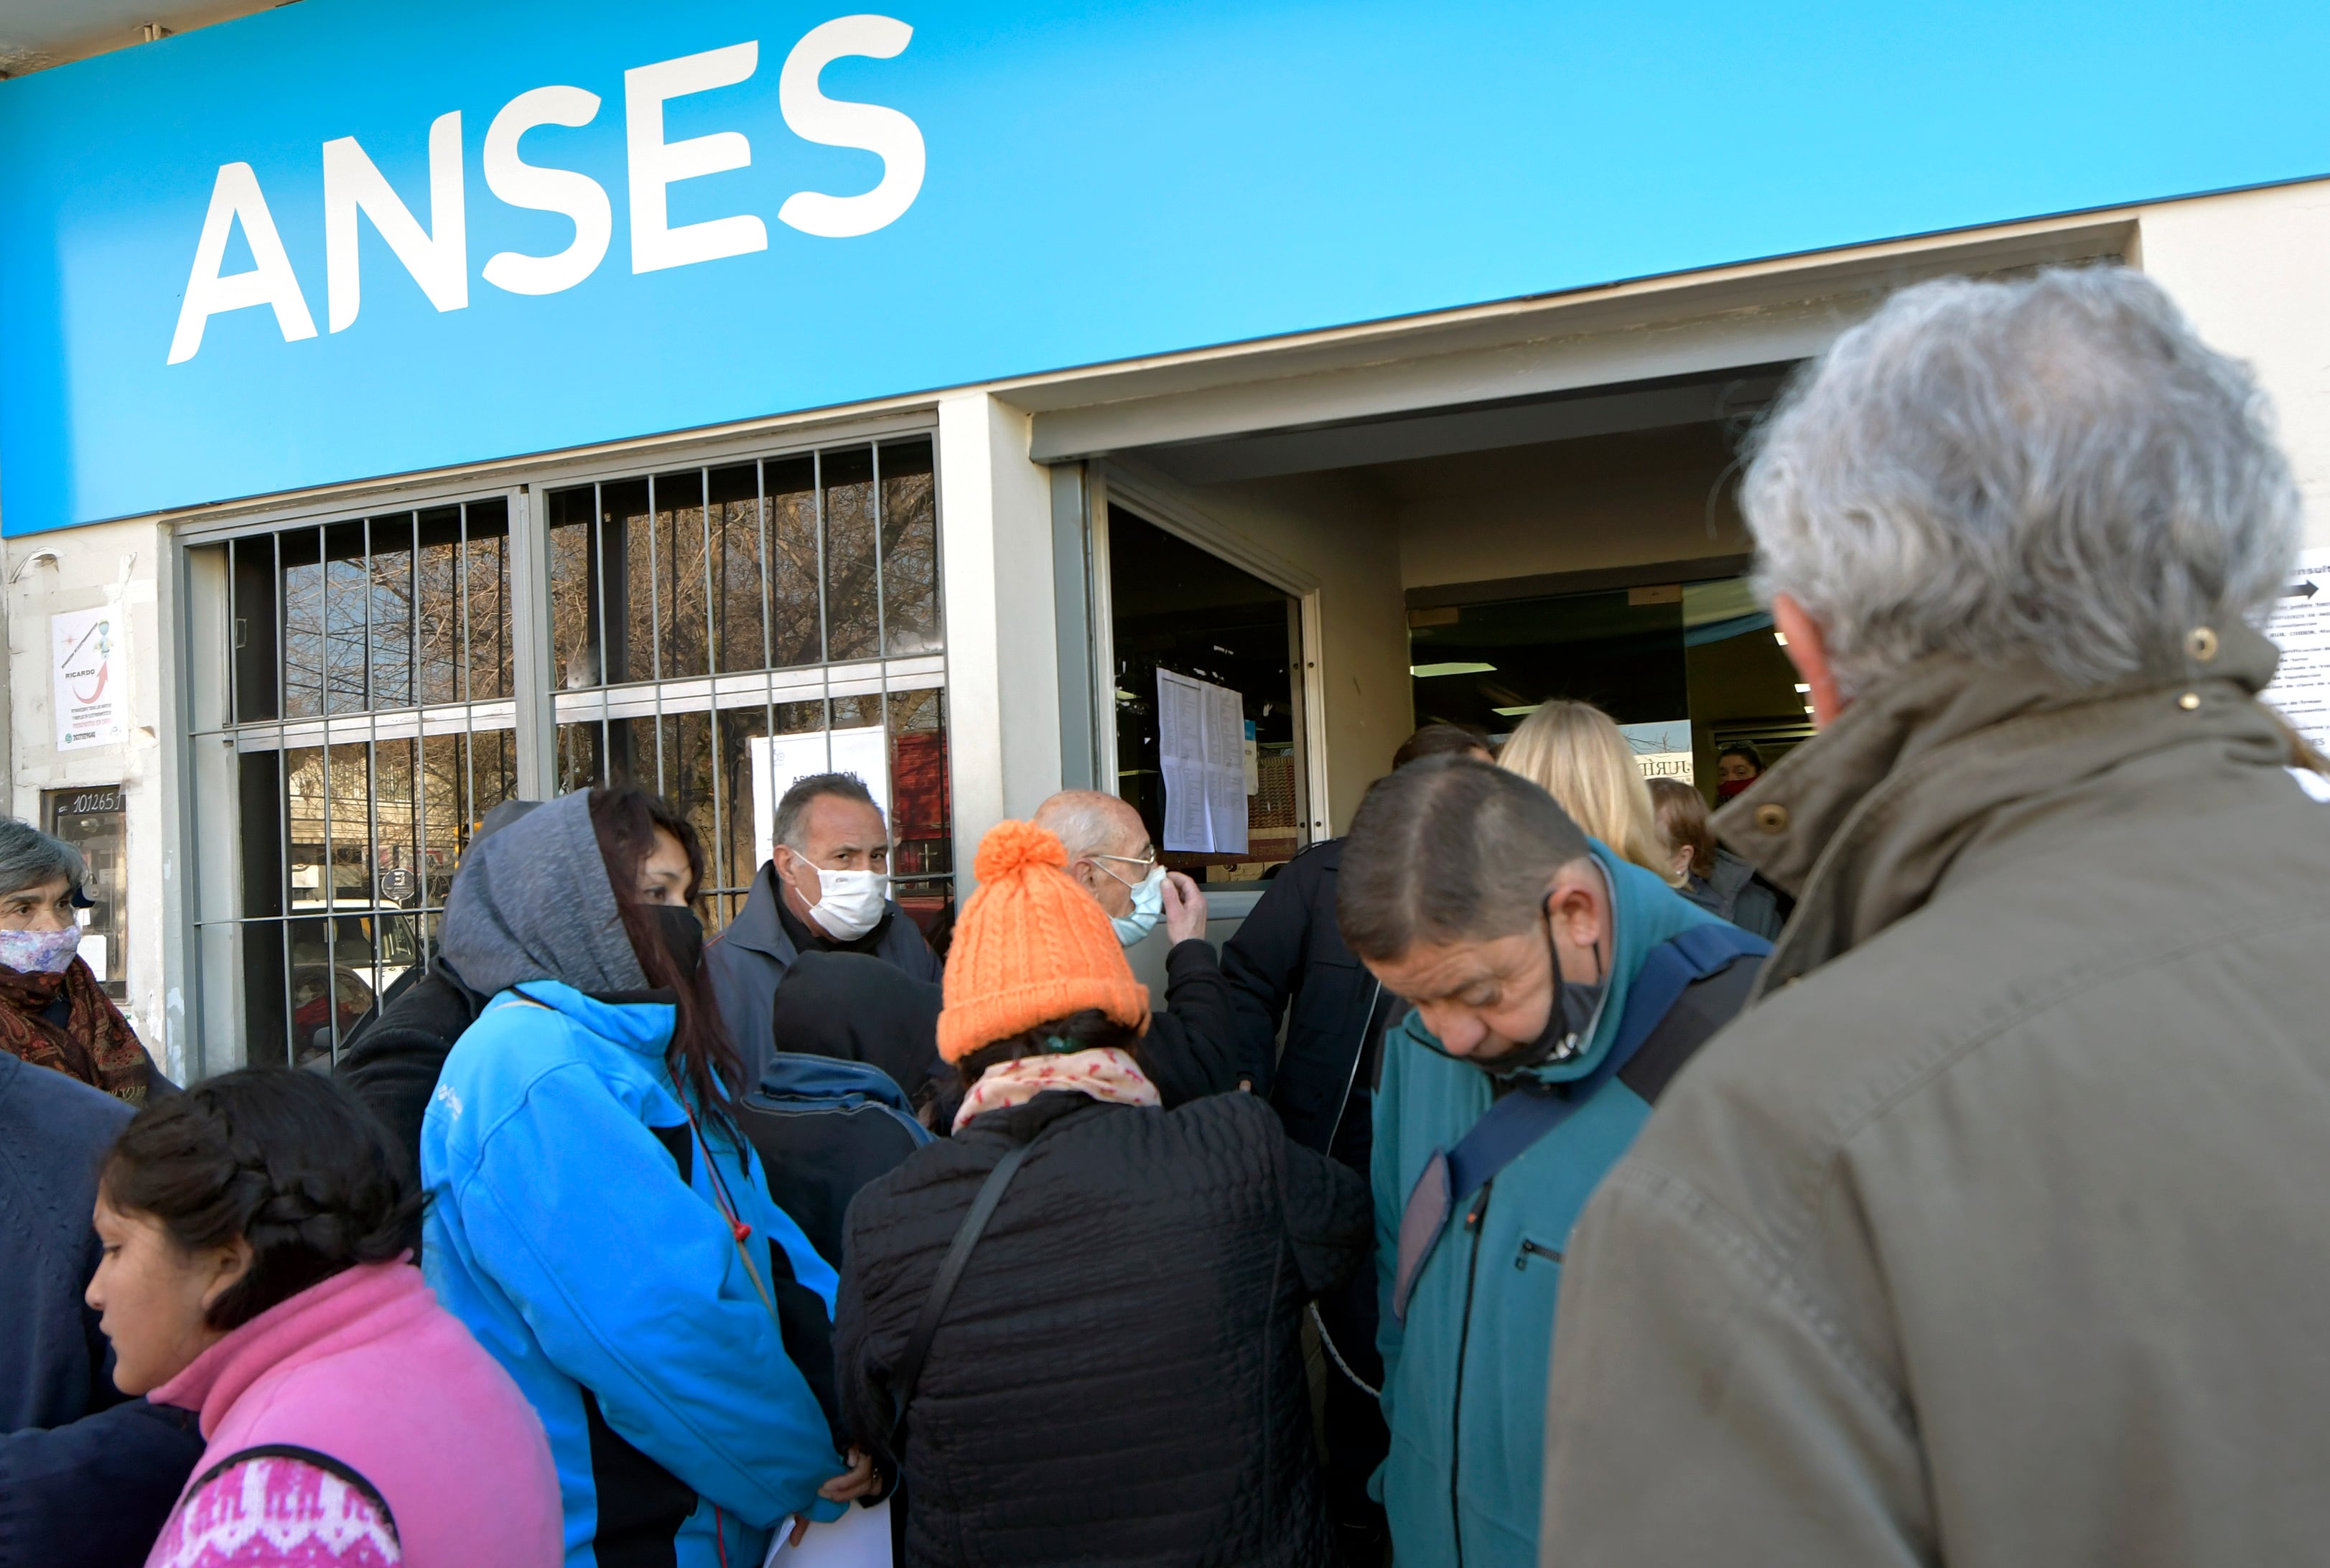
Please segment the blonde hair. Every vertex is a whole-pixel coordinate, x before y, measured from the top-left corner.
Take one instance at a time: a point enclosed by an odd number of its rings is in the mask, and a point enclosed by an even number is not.
[[[1556,698],[1543,703],[1505,741],[1498,764],[1544,788],[1582,829],[1624,859],[1653,872],[1671,885],[1679,885],[1647,786],[1625,739],[1606,713],[1588,704]]]

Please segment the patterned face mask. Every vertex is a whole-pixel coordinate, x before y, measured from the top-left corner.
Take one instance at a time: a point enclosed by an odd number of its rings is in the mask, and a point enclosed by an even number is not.
[[[59,973],[69,968],[76,955],[82,933],[77,924],[53,931],[0,930],[0,965],[21,973]]]

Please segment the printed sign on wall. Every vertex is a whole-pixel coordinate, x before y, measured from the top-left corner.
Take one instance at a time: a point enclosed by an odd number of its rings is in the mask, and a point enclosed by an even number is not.
[[[126,721],[116,689],[118,641],[116,628],[122,618],[118,608],[105,607],[49,617],[52,656],[57,744],[59,751],[121,743],[126,738]]]

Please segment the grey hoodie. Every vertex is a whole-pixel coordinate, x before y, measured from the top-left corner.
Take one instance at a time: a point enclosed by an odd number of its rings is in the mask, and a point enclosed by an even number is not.
[[[561,797],[475,845],[447,899],[443,931],[443,956],[469,987],[487,997],[527,980],[555,979],[592,995],[639,989],[648,983],[618,914],[612,889],[591,821],[586,789]]]

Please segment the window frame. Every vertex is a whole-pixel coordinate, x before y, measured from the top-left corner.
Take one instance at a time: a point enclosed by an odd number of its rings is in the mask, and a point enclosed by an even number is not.
[[[870,656],[704,677],[709,681],[753,679],[771,704],[848,696],[863,679],[836,681],[837,673],[871,666],[887,730],[892,665],[931,663],[919,685],[951,700],[944,552],[946,506],[934,408],[740,434],[631,442],[476,473],[412,481],[359,481],[309,492],[292,501],[217,506],[166,523],[161,607],[171,658],[163,690],[165,808],[177,829],[184,874],[167,878],[164,901],[164,961],[173,1027],[185,1031],[178,1060],[189,1081],[241,1064],[247,1049],[232,931],[254,920],[241,908],[239,816],[219,809],[234,799],[232,773],[218,763],[241,754],[238,737],[256,730],[317,727],[332,745],[339,724],[364,732],[346,743],[371,741],[381,714],[412,715],[415,736],[429,732],[420,715],[449,707],[508,706],[512,713],[517,797],[547,799],[557,783],[560,710],[597,702],[607,718],[622,718],[642,698],[659,717],[666,689],[699,677],[668,677],[563,692],[552,632],[548,496],[552,491],[921,439],[931,442],[936,652],[892,656],[885,636]],[[266,721],[237,722],[232,714],[233,604],[224,547],[232,542],[403,513],[500,501],[507,505],[512,695],[290,719]],[[953,836],[953,724],[945,722],[949,836]]]

